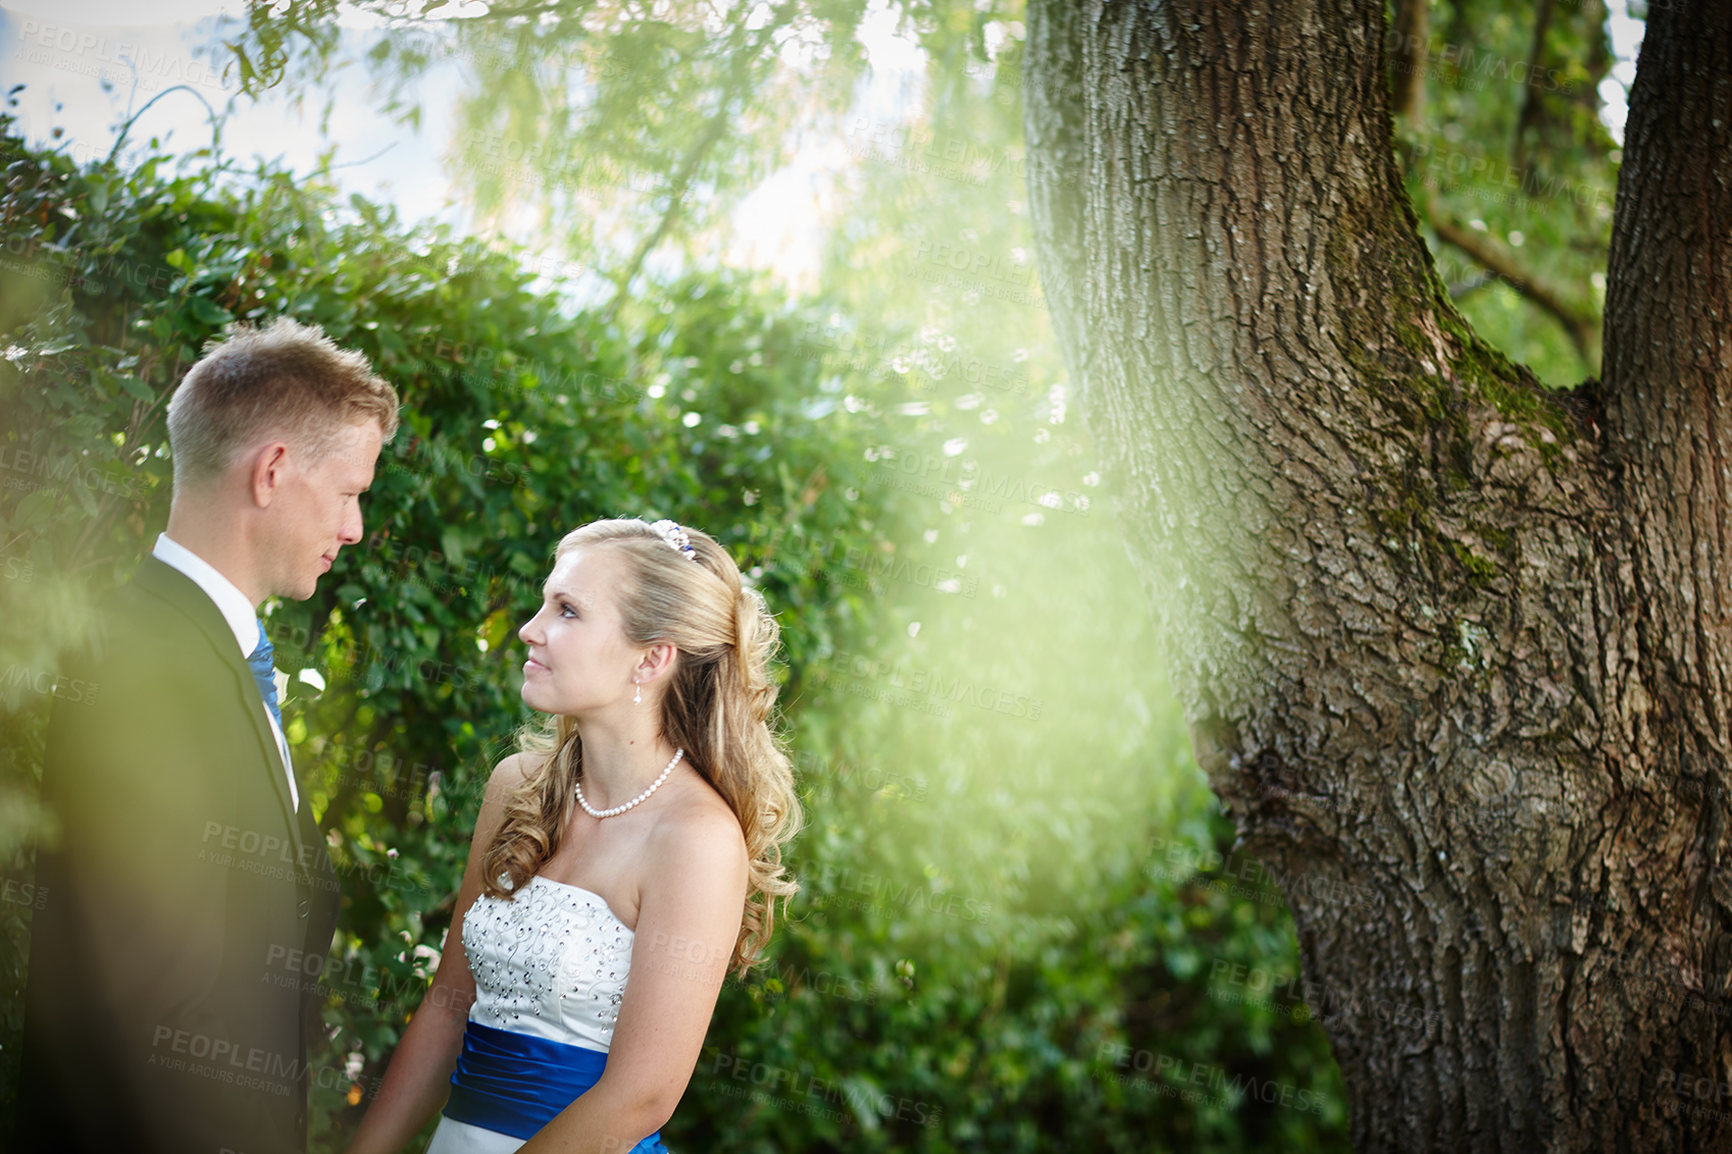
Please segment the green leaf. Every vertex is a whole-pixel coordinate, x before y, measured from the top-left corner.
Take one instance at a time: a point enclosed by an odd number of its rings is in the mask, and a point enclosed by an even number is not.
[[[189,310],[199,323],[211,326],[221,326],[233,319],[230,312],[204,297],[194,297],[189,303]]]
[[[52,515],[58,494],[52,488],[40,488],[27,494],[17,505],[11,519],[11,530],[16,531],[34,528],[48,521]]]

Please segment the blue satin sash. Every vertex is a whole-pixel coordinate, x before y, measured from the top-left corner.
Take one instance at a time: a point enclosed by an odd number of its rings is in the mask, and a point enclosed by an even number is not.
[[[606,1065],[606,1052],[494,1028],[469,1020],[466,1025],[462,1051],[451,1079],[451,1093],[442,1113],[448,1118],[527,1140],[598,1081]],[[656,1132],[632,1147],[628,1154],[669,1154]]]

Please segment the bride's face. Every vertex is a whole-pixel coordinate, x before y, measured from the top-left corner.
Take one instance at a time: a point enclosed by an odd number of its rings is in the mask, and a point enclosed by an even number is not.
[[[544,587],[543,603],[534,617],[519,630],[519,637],[529,648],[521,694],[526,704],[540,712],[577,716],[629,702],[633,694],[632,672],[643,656],[643,648],[632,646],[624,636],[613,594],[625,580],[625,565],[616,550],[595,546],[575,548],[559,558]]]

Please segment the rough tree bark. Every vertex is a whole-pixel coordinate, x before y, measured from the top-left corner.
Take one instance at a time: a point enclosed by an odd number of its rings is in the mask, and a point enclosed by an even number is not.
[[[1383,0],[1184,0],[1129,5],[1036,0],[1030,11],[1026,124],[1040,268],[1064,352],[1125,501],[1125,531],[1150,593],[1200,761],[1242,840],[1280,876],[1297,925],[1308,999],[1323,1018],[1349,1089],[1354,1139],[1360,1151],[1732,1151],[1732,732],[1732,345],[1732,3],[1691,0],[1652,5],[1631,107],[1608,278],[1604,382],[1553,395],[1475,336],[1451,304],[1419,236],[1392,150]]]

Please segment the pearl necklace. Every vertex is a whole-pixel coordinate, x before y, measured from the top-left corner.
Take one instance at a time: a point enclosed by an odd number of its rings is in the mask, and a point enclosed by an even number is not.
[[[585,812],[594,818],[601,819],[620,814],[634,807],[648,798],[667,778],[683,755],[683,749],[679,749],[656,780],[640,795],[627,803],[605,810],[597,810],[591,807],[583,795],[580,781],[574,781],[574,787],[578,801]]]

